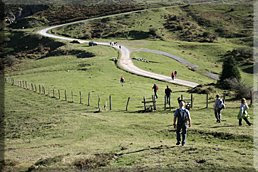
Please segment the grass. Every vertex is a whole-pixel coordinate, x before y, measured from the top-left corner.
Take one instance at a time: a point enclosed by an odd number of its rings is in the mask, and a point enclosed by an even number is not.
[[[22,170],[31,169],[57,169],[67,170],[104,168],[109,169],[125,169],[137,171],[141,169],[146,171],[159,168],[166,169],[219,170],[233,170],[240,167],[244,171],[252,171],[253,143],[253,128],[248,126],[237,127],[238,102],[228,100],[223,115],[223,120],[220,125],[215,122],[212,108],[205,109],[205,95],[194,95],[195,99],[194,108],[191,112],[193,120],[193,126],[189,131],[187,147],[175,147],[175,135],[171,124],[173,117],[171,111],[163,111],[163,91],[168,84],[132,75],[118,69],[110,59],[118,55],[116,51],[110,48],[101,46],[91,47],[82,44],[78,45],[67,43],[68,44],[58,48],[68,50],[72,49],[90,52],[96,55],[91,58],[78,58],[74,55],[64,55],[35,60],[26,59],[15,65],[12,69],[7,71],[6,75],[17,80],[24,80],[45,86],[50,92],[53,88],[62,90],[75,91],[74,103],[67,103],[62,95],[61,100],[42,95],[7,84],[5,90],[5,131],[6,135],[5,158],[11,163],[5,168]],[[156,113],[136,113],[143,109],[141,101],[143,96],[151,97],[152,92],[151,87],[155,81],[159,86],[158,108]],[[188,88],[172,85],[168,85],[173,89],[172,100],[173,111],[177,106],[176,98],[182,94],[188,99],[189,94],[184,92]],[[112,97],[114,110],[110,111],[102,109],[102,113],[94,113],[97,109],[97,97],[101,96],[101,108],[111,93]],[[83,91],[83,95],[91,92],[91,106],[87,107],[87,99],[84,95],[82,106],[78,102],[78,91]],[[128,96],[131,97],[129,112],[125,113],[125,104]],[[119,83],[120,76],[125,76],[126,82],[123,88]],[[210,95],[209,108],[212,106],[215,93]],[[187,162],[186,166],[182,169],[182,162]],[[30,156],[23,156],[29,150]],[[232,157],[232,161],[228,161],[228,157]],[[68,101],[72,97],[68,94]],[[186,73],[193,76],[197,74]],[[253,115],[250,120],[253,121]]]
[[[56,46],[41,58],[30,59],[24,58],[10,68],[6,68],[6,76],[38,85],[43,85],[50,95],[46,96],[8,84],[5,85],[5,155],[6,171],[23,171],[58,170],[63,171],[90,170],[141,171],[173,170],[178,171],[255,171],[253,167],[254,158],[253,128],[246,125],[239,127],[237,117],[240,103],[231,96],[226,98],[226,109],[223,110],[222,123],[218,124],[215,121],[212,107],[216,93],[222,94],[223,90],[219,90],[209,95],[209,108],[206,109],[206,95],[200,95],[194,94],[194,107],[191,111],[192,125],[188,132],[187,143],[185,147],[175,146],[176,140],[174,130],[172,126],[173,112],[177,107],[177,97],[183,95],[187,100],[191,96],[186,92],[188,88],[165,83],[131,74],[118,69],[111,59],[119,54],[112,48],[101,46],[88,47],[84,44],[73,44],[65,42],[51,42]],[[220,54],[237,47],[247,46],[229,39],[219,38],[218,42],[208,43],[187,42],[179,40],[169,40],[178,36],[173,35],[165,41],[149,39],[145,40],[133,40],[119,39],[119,43],[125,44],[131,49],[147,48],[165,51],[184,58],[193,63],[199,65],[199,71],[208,70],[218,74],[221,70]],[[211,80],[197,73],[192,72],[185,67],[166,57],[134,51],[133,56],[147,59],[159,63],[146,63],[134,61],[136,65],[144,69],[167,75],[173,70],[178,70],[180,78],[203,83],[213,82]],[[141,30],[147,34],[146,26],[160,27],[162,22],[155,23],[162,14],[166,13],[173,8],[160,9],[140,14],[131,14],[145,24],[133,26],[132,30]],[[150,98],[152,94],[151,86],[156,82],[159,87],[156,112],[141,113],[143,96]],[[172,109],[164,111],[163,98],[166,84],[173,90],[172,99]],[[87,52],[95,55],[91,57],[79,58],[72,50],[84,54]],[[61,90],[61,99],[52,97],[52,89]],[[112,110],[104,109],[104,105],[108,103],[109,95],[112,95]],[[27,36],[26,45],[32,50],[36,49],[29,40],[31,37]],[[129,104],[129,111],[125,113],[125,105],[128,97],[132,97]],[[251,85],[252,74],[242,73],[245,77]],[[91,95],[91,105],[87,107],[87,95],[90,91]],[[253,107],[249,110],[250,116],[250,121],[254,123]],[[143,19],[154,13],[158,13],[150,20],[146,21]],[[122,75],[125,79],[124,87],[118,82]],[[98,97],[100,97],[101,112],[98,112],[97,106]],[[79,91],[83,93],[82,104],[79,104]],[[64,90],[67,91],[68,101],[64,101]],[[24,47],[20,46],[17,51],[10,49],[10,52],[19,52]],[[32,43],[39,42],[38,38],[34,38]],[[177,9],[174,13],[185,13]],[[74,95],[72,103],[71,90]],[[108,40],[117,40],[115,37]],[[167,32],[165,36],[172,34]],[[98,39],[106,41],[108,39]]]

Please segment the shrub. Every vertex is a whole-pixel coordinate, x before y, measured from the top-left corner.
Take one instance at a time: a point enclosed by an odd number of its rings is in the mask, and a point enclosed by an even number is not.
[[[234,90],[236,94],[236,97],[237,99],[246,98],[250,99],[251,98],[251,94],[250,93],[252,89],[246,85],[242,82],[238,81],[235,79],[227,79],[223,82],[226,82],[232,90]]]
[[[241,79],[241,76],[238,68],[236,62],[232,56],[230,56],[224,60],[222,68],[222,72],[220,76],[220,80],[218,81],[218,85],[219,84],[221,88],[228,89],[230,89],[230,85],[226,81],[227,79],[231,80],[235,80],[234,79],[238,81],[239,83]]]

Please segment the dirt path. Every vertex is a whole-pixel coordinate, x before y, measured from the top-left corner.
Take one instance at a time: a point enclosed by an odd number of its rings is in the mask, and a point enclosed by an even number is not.
[[[130,56],[131,53],[127,47],[121,45],[120,49],[118,45],[112,47],[116,48],[120,53],[120,57],[118,62],[118,66],[122,69],[133,74],[154,79],[161,81],[189,87],[195,87],[200,84],[197,83],[178,79],[172,80],[170,76],[167,76],[158,74],[151,72],[146,71],[139,68],[134,65]],[[85,20],[78,21],[59,25],[49,27],[41,30],[37,32],[39,34],[43,36],[52,38],[56,39],[60,39],[70,41],[76,40],[80,42],[81,43],[85,43],[89,42],[89,41],[78,39],[71,38],[52,34],[47,32],[49,31],[56,28],[79,23],[82,23],[86,21],[104,18],[107,17],[111,17],[109,16],[104,16],[106,17],[101,17]],[[110,43],[106,42],[96,42],[98,45],[111,46]],[[119,14],[117,15],[121,15],[123,14]],[[112,15],[110,16],[114,16],[116,15]],[[127,13],[122,13],[125,14]]]

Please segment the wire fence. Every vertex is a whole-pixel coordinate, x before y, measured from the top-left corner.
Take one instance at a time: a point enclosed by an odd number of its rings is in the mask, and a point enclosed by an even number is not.
[[[148,97],[144,96],[134,96],[130,95],[121,97],[121,95],[117,94],[102,95],[92,91],[76,91],[65,89],[60,89],[46,86],[42,84],[36,84],[31,82],[20,80],[16,80],[10,77],[5,78],[5,82],[14,86],[22,88],[26,90],[31,91],[43,96],[47,96],[54,99],[66,101],[68,103],[74,103],[84,105],[87,107],[92,107],[99,111],[123,111],[130,112],[140,111],[144,112],[149,111],[163,111],[172,110],[178,107],[178,99],[185,101],[191,109],[210,108],[214,102],[215,95],[203,94],[192,94],[184,92],[172,93],[170,97],[166,97],[161,94],[157,100],[153,95]],[[223,95],[223,100],[226,101],[226,94]],[[252,98],[251,101],[252,104]]]

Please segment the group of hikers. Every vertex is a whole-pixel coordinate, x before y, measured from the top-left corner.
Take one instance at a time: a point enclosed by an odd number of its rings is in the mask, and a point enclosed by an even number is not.
[[[119,44],[116,42],[110,42],[110,46],[118,46],[121,50],[121,45],[117,45]]]
[[[188,107],[185,101],[179,98],[178,99],[179,108],[174,112],[174,116],[173,125],[176,130],[176,138],[177,140],[176,145],[180,145],[184,146],[186,142],[187,128],[191,127],[191,123],[190,108],[186,108]],[[250,126],[253,124],[248,120],[249,116],[247,111],[249,108],[247,102],[245,98],[241,99],[240,109],[239,113],[237,117],[239,121],[239,126],[242,126],[242,120],[243,120]],[[224,100],[219,96],[221,95],[216,95],[216,97],[214,105],[214,110],[215,118],[217,123],[221,123],[221,114],[223,110],[225,107]],[[170,104],[170,98],[172,91],[169,87],[168,85],[165,90],[166,100],[167,103]],[[157,100],[158,97],[157,92],[159,88],[158,87],[156,83],[155,82],[152,88],[154,92],[154,96]],[[121,75],[120,82],[122,85],[122,87],[125,82],[125,79]]]
[[[175,79],[177,75],[177,71],[175,71],[171,73],[171,77],[173,81]]]
[[[173,125],[176,130],[176,138],[177,140],[176,145],[180,145],[184,146],[186,142],[187,127],[191,127],[191,119],[189,110],[185,108],[186,104],[184,100],[181,100],[179,103],[179,108],[175,111],[174,116]],[[242,119],[250,126],[253,124],[248,120],[249,116],[247,111],[249,108],[247,102],[245,98],[243,98],[241,99],[240,110],[238,116],[237,115],[239,122],[239,126],[242,126]],[[222,111],[225,107],[224,101],[221,99],[219,95],[216,95],[216,99],[214,105],[214,111],[217,124],[221,122],[221,113]],[[182,140],[181,138],[182,135]],[[188,122],[188,126],[187,125]]]

